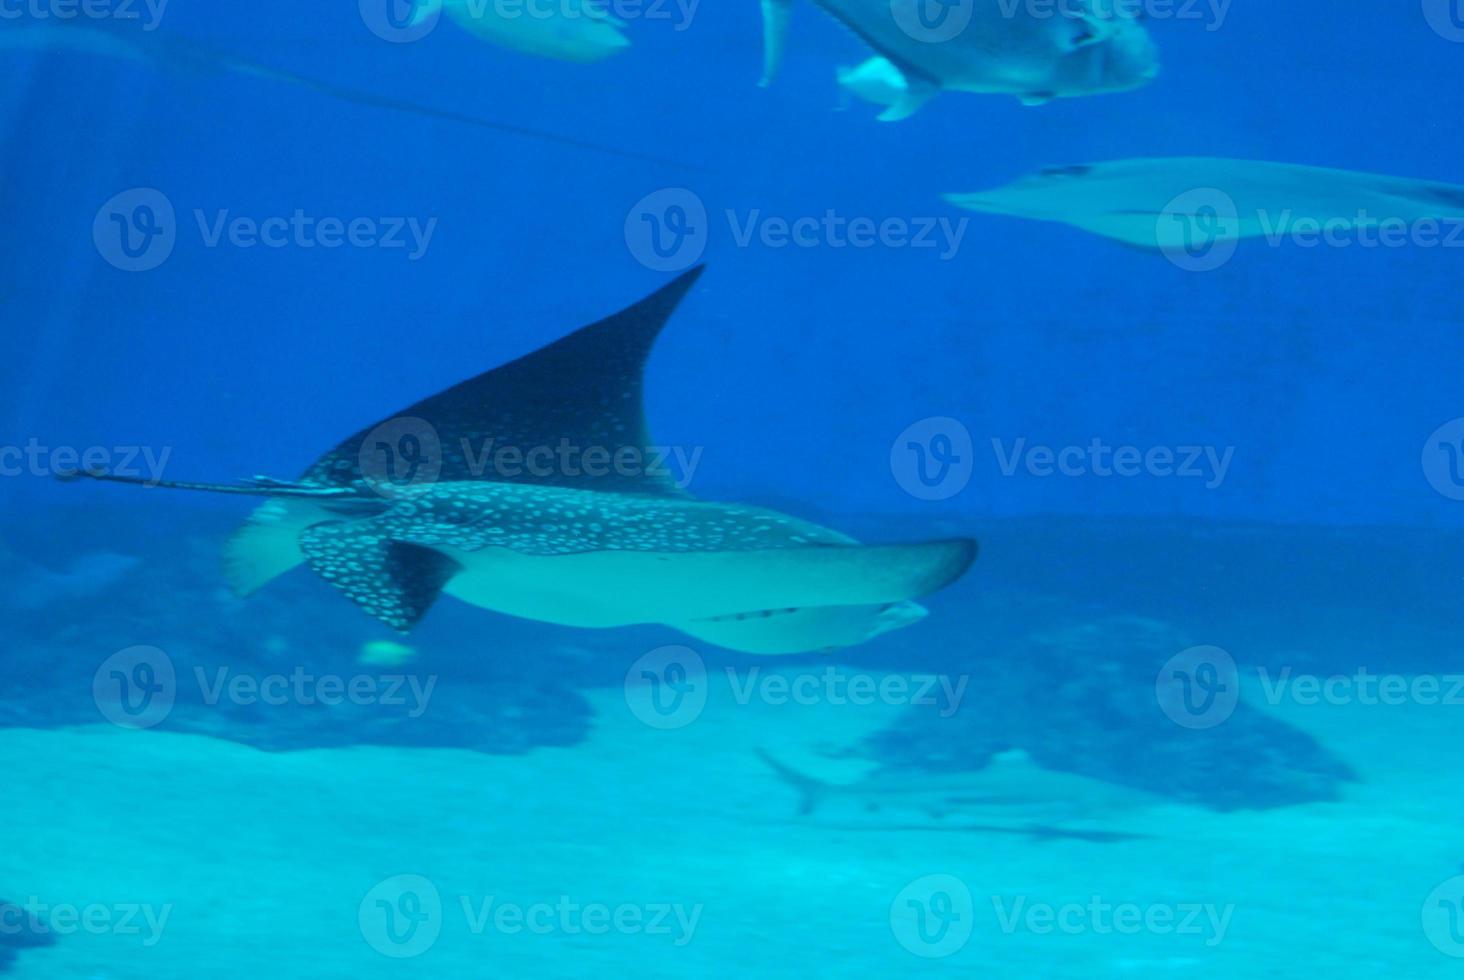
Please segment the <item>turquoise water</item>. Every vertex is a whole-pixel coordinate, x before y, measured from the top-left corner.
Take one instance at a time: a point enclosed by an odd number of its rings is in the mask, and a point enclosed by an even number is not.
[[[0,365],[0,603],[7,625],[0,722],[8,844],[0,850],[0,973],[25,978],[920,974],[1064,977],[1450,977],[1464,957],[1464,849],[1457,831],[1461,513],[1457,211],[1464,11],[1444,0],[1365,10],[1136,3],[1163,69],[1144,85],[1023,106],[1042,92],[930,92],[922,67],[893,56],[925,103],[898,122],[836,79],[872,51],[819,6],[795,6],[782,68],[764,88],[758,5],[615,5],[616,29],[571,5],[513,23],[519,51],[454,7],[412,25],[402,4],[66,4],[0,2],[4,363]],[[909,39],[964,15],[967,33],[1027,23],[1034,5],[870,5]],[[1047,215],[962,209],[942,195],[988,190],[1056,165]],[[1201,187],[1175,158],[1203,156],[1336,168],[1254,187],[1232,169]],[[1332,237],[1224,235],[1256,207],[1337,218]],[[1148,248],[1081,219],[1097,211],[1146,235],[1177,218],[1190,247]],[[1090,163],[1150,159],[1117,192]],[[586,26],[603,61],[552,57]],[[994,47],[1010,69],[1031,38],[1017,31]],[[1401,227],[1398,240],[1371,239],[1361,212]],[[60,480],[82,470],[151,486]],[[166,488],[186,480],[234,495]]]

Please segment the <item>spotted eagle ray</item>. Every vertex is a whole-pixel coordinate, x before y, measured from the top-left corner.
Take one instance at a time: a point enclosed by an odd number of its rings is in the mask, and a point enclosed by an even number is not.
[[[1048,168],[991,191],[946,195],[946,199],[966,209],[1066,224],[1134,246],[1165,251],[1192,247],[1198,238],[1206,245],[1247,238],[1315,234],[1328,227],[1338,232],[1430,221],[1464,221],[1464,186],[1351,171],[1272,162],[1199,157],[1193,158],[1144,158]],[[1436,229],[1440,238],[1460,230]]]
[[[580,150],[686,170],[701,171],[701,167],[649,154],[581,139],[538,128],[507,123],[342,86],[324,80],[267,65],[184,38],[155,31],[127,30],[103,27],[100,22],[52,21],[11,24],[0,18],[0,50],[65,51],[120,60],[171,73],[204,75],[224,73],[262,78],[304,89],[334,100],[369,108],[433,119]]]
[[[975,558],[976,543],[968,538],[870,546],[830,529],[767,508],[693,500],[664,469],[624,468],[589,476],[587,467],[485,468],[477,446],[529,456],[539,447],[600,447],[610,459],[649,446],[642,406],[643,365],[659,332],[701,271],[695,268],[637,304],[510,363],[453,386],[345,439],[292,483],[260,477],[240,485],[149,480],[94,471],[70,476],[270,497],[225,547],[225,576],[236,593],[246,596],[302,562],[374,617],[403,633],[416,626],[442,592],[471,604],[525,618],[583,627],[660,623],[720,646],[755,653],[791,653],[848,646],[920,619],[926,611],[912,600],[944,587],[962,575]],[[403,484],[397,456],[414,462]]]
[[[887,64],[879,70],[897,72],[904,80],[898,99],[879,117],[886,122],[907,118],[941,90],[1013,95],[1033,106],[1053,99],[1126,91],[1149,83],[1159,72],[1157,49],[1140,19],[1096,0],[1084,0],[1042,8],[1009,0],[972,0],[966,3],[931,4],[931,0],[814,0],[819,7],[861,39]],[[784,55],[793,0],[762,0],[764,27],[764,68],[760,85],[769,85]]]

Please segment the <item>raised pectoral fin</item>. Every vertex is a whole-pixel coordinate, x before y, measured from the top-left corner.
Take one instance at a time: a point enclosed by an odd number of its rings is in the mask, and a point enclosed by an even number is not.
[[[298,542],[308,564],[315,572],[375,618],[404,633],[416,625],[439,596],[444,586],[462,568],[455,559],[430,548],[381,536],[377,525],[369,520],[315,525],[302,533]]]

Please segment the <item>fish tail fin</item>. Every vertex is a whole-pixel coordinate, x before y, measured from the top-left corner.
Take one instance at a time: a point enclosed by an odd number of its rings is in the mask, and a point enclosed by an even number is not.
[[[899,100],[877,116],[877,120],[883,122],[892,122],[904,120],[914,114],[939,92],[938,87],[921,79],[906,78],[907,86]]]
[[[800,794],[799,815],[807,815],[812,814],[829,792],[830,784],[824,782],[797,771],[779,761],[761,747],[753,750],[762,761],[772,769],[781,779],[792,787]]]
[[[758,83],[759,87],[768,87],[774,78],[783,59],[792,11],[793,0],[761,0],[764,42],[763,55],[763,73]]]

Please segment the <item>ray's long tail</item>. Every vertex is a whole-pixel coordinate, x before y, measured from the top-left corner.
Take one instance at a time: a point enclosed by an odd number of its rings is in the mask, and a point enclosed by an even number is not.
[[[362,106],[461,124],[570,148],[693,172],[706,172],[705,168],[684,162],[569,136],[538,128],[512,124],[345,87],[330,82],[234,57],[220,55],[219,62],[233,71],[270,79],[307,89],[337,100]]]
[[[355,89],[315,77],[266,65],[191,39],[174,36],[140,38],[125,36],[88,24],[67,21],[39,26],[13,26],[0,22],[0,48],[66,49],[170,67],[248,75],[299,87],[336,100],[365,107],[435,119],[598,154],[612,156],[693,172],[707,172],[707,168],[639,151],[586,140],[535,127],[514,124]]]
[[[166,480],[106,473],[100,470],[71,470],[58,473],[57,477],[64,482],[86,479],[147,487],[252,496],[321,499],[351,499],[363,496],[362,491],[354,486],[326,486],[288,482],[260,476],[238,484]]]

